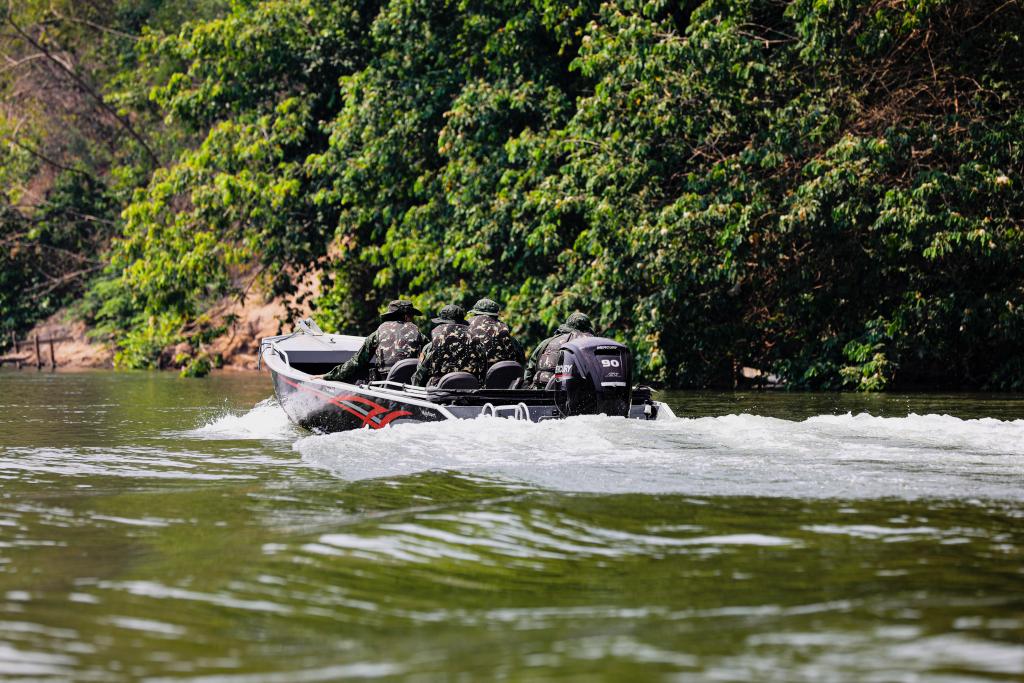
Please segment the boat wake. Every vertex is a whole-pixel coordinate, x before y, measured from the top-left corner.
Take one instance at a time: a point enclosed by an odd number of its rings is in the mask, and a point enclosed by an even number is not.
[[[302,437],[292,445],[307,463],[349,480],[398,476],[433,470],[443,470],[520,482],[558,491],[824,498],[975,498],[1005,500],[1024,500],[1020,479],[1024,466],[1024,421],[967,420],[945,415],[913,415],[888,419],[865,414],[825,415],[794,421],[745,414],[651,422],[630,421],[592,416],[536,424],[491,418],[428,424],[399,425],[380,431],[363,430]]]
[[[246,413],[239,415],[229,412],[219,415],[202,426],[184,433],[187,437],[214,440],[293,440],[304,431],[293,426],[275,398],[271,397],[261,401]]]
[[[315,435],[294,427],[272,397],[243,414],[225,413],[184,434],[200,440],[257,440],[290,443],[304,463],[350,481],[444,471],[567,492],[642,493],[813,498],[920,498],[1024,500],[1024,489],[1019,484],[1024,468],[1024,420],[963,419],[947,415],[915,415],[885,418],[865,414],[821,415],[797,421],[745,414],[695,418],[676,418],[651,422],[592,416],[534,423],[492,418],[431,423],[399,424],[380,430],[362,430]]]

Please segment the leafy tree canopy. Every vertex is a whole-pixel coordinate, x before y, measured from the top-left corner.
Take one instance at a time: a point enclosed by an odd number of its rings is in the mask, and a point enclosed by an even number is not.
[[[110,329],[123,329],[121,363],[151,365],[166,346],[191,339],[195,348],[220,328],[216,302],[245,293],[254,281],[276,295],[290,295],[305,273],[320,274],[319,318],[325,326],[362,333],[386,299],[405,295],[428,309],[487,296],[503,302],[514,331],[535,342],[572,310],[587,310],[601,330],[632,345],[644,379],[680,386],[728,385],[740,364],[771,370],[796,387],[879,389],[896,386],[1024,389],[1024,142],[1024,12],[1019,1],[880,0],[533,1],[413,0],[244,0],[172,28],[156,19],[169,5],[135,22],[131,48],[95,71],[105,103],[116,108],[108,127],[139,129],[113,147],[111,171],[97,171],[116,211],[109,272],[92,288],[93,315]],[[12,149],[7,174],[37,162]]]

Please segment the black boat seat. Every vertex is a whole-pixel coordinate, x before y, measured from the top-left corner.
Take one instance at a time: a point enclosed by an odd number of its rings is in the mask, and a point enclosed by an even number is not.
[[[479,382],[473,374],[465,372],[451,372],[442,376],[438,382],[435,388],[452,389],[475,389],[479,388]]]
[[[496,389],[503,389],[512,388],[516,380],[521,378],[523,371],[523,366],[514,361],[500,361],[491,366],[487,371],[484,384],[485,388]]]
[[[388,381],[404,384],[409,384],[418,366],[418,359],[414,358],[408,358],[397,362],[391,367],[386,377],[387,382]]]

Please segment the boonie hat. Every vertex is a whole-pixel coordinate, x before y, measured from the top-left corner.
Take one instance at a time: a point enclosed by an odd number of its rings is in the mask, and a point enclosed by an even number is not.
[[[462,306],[455,304],[449,304],[442,308],[437,318],[433,318],[432,322],[436,324],[442,324],[446,323],[453,324],[466,324],[465,317],[465,310]]]
[[[493,300],[486,298],[482,298],[476,302],[472,310],[467,313],[472,316],[477,315],[482,315],[497,316],[500,311],[500,306]]]
[[[406,315],[420,315],[422,314],[409,300],[394,300],[389,303],[385,312],[380,316],[382,320],[392,320],[400,318]]]

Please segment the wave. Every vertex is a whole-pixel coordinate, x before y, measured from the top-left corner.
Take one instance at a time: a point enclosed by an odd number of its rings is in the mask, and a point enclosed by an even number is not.
[[[245,440],[249,439],[270,440],[284,440],[295,439],[301,432],[293,426],[275,398],[271,397],[261,401],[246,413],[239,415],[228,411],[212,419],[202,426],[184,433],[187,437],[215,440]]]
[[[821,415],[798,421],[743,414],[646,422],[591,416],[534,424],[491,418],[427,424],[400,424],[381,431],[357,431],[302,437],[292,445],[306,463],[332,472],[347,480],[399,476],[438,469],[523,482],[559,491],[667,493],[833,498],[967,498],[1024,499],[1019,482],[1024,469],[1024,420],[963,419],[947,415],[911,415],[894,419],[863,414]]]

